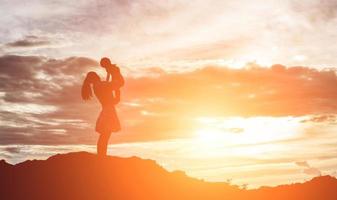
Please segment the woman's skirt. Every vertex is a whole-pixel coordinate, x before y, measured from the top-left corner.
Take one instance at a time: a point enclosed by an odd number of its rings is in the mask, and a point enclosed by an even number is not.
[[[107,133],[116,132],[120,130],[121,128],[120,124],[116,111],[114,107],[110,108],[103,108],[96,122],[96,132],[101,133]]]

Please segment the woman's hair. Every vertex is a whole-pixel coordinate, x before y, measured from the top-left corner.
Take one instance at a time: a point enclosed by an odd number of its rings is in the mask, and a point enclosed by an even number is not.
[[[82,99],[85,100],[89,100],[93,95],[92,96],[92,91],[91,84],[93,84],[100,80],[99,75],[98,77],[97,73],[90,71],[92,72],[88,72],[82,86],[81,93]]]

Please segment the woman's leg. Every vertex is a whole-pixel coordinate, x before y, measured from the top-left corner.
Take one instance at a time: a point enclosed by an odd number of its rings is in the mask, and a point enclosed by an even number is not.
[[[97,144],[97,154],[100,156],[106,156],[107,152],[107,149],[108,143],[111,133],[100,133],[100,134]]]

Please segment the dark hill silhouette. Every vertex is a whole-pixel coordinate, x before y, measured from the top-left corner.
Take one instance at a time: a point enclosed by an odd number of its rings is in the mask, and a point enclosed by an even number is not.
[[[311,200],[315,199],[333,200],[337,200],[337,179],[329,176],[325,176],[317,177],[305,183],[287,185],[275,187],[265,187],[255,190],[243,190],[225,183],[213,183],[207,182],[186,176],[182,171],[169,172],[164,169],[151,160],[146,160],[135,157],[128,158],[108,157],[105,159],[100,159],[96,155],[84,152],[54,155],[46,160],[39,160],[27,161],[15,165],[11,165],[2,160],[0,164],[0,199],[16,199],[21,200],[32,199],[36,200],[43,199],[56,199],[61,200],[70,199],[74,200],[79,199],[91,199],[95,200],[114,199],[146,199],[150,200],[155,199],[252,199],[294,200],[305,199]]]

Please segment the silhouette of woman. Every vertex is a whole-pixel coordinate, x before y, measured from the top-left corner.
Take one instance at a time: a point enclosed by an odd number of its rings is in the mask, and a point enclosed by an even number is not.
[[[96,132],[100,133],[97,145],[97,154],[104,157],[107,153],[107,147],[110,136],[112,132],[118,132],[121,128],[120,123],[116,113],[115,106],[119,101],[119,97],[115,99],[114,91],[119,90],[123,83],[112,79],[111,81],[101,81],[99,76],[94,72],[88,72],[86,77],[83,83],[81,93],[83,100],[89,100],[92,96],[92,88],[95,95],[99,101],[102,107],[101,112],[96,122]]]

